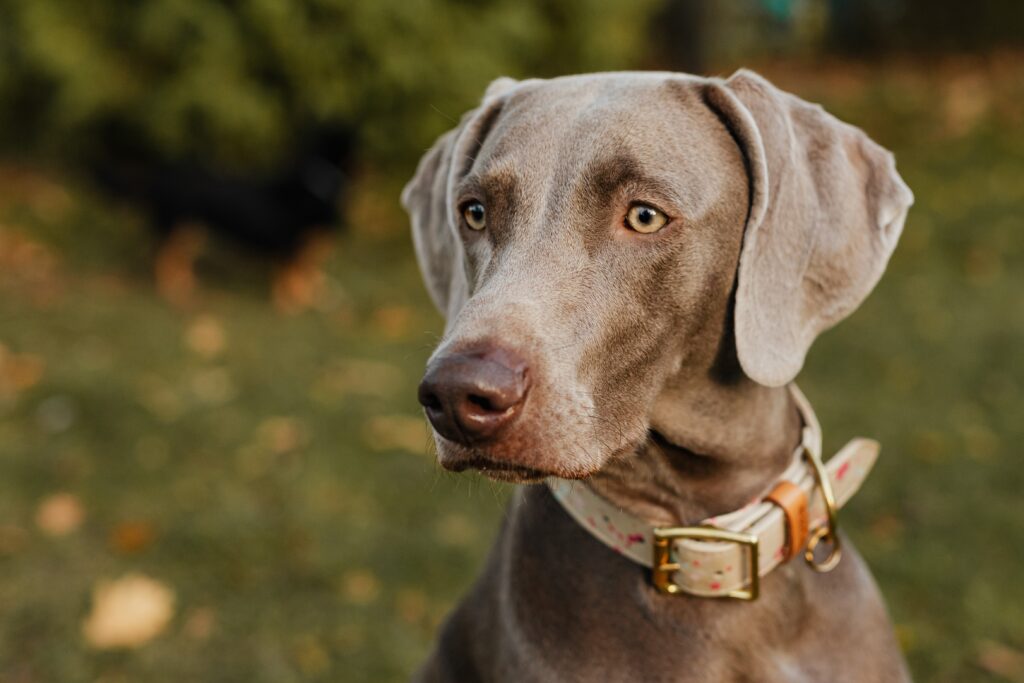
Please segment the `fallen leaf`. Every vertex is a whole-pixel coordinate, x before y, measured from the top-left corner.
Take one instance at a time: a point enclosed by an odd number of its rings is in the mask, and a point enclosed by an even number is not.
[[[304,636],[299,639],[293,649],[294,658],[299,667],[306,676],[314,676],[324,673],[330,666],[331,661],[328,652],[318,640],[311,636]]]
[[[282,454],[295,450],[306,442],[306,431],[300,421],[293,417],[281,416],[275,416],[263,420],[257,428],[259,443],[272,452]]]
[[[434,532],[437,539],[443,544],[458,547],[465,547],[471,545],[477,538],[478,530],[471,519],[464,515],[456,513],[450,513],[441,517],[434,526]]]
[[[53,536],[63,536],[74,532],[81,526],[85,515],[84,510],[78,498],[72,494],[66,492],[53,494],[42,500],[37,509],[35,520],[37,527],[46,534]]]
[[[896,515],[890,514],[883,514],[873,520],[870,525],[869,530],[873,536],[882,541],[890,542],[897,541],[903,536],[905,529],[905,525],[901,518]]]
[[[991,84],[981,74],[969,72],[950,75],[946,81],[944,108],[946,132],[950,135],[959,137],[968,134],[991,109]]]
[[[183,401],[171,386],[157,375],[145,375],[137,381],[135,395],[139,403],[158,419],[165,422],[171,422],[180,417],[184,410]]]
[[[237,392],[234,384],[227,370],[223,368],[212,368],[197,373],[191,377],[191,387],[193,392],[198,399],[205,403],[213,405],[223,404],[234,398]]]
[[[396,339],[406,336],[411,328],[414,318],[412,309],[404,306],[392,305],[377,309],[372,316],[372,324],[381,335],[390,339]]]
[[[146,521],[129,521],[118,524],[110,534],[110,545],[117,551],[123,554],[135,554],[142,551],[152,543],[156,536],[155,529]]]
[[[134,648],[142,646],[164,631],[174,614],[175,595],[171,589],[163,583],[140,574],[129,574],[115,580],[99,582],[93,590],[92,609],[82,625],[83,635],[90,646],[97,649]]]
[[[184,634],[193,639],[198,640],[207,640],[212,633],[216,625],[216,615],[212,608],[206,607],[198,607],[191,610],[185,618],[182,630]]]
[[[350,603],[358,605],[367,605],[373,603],[380,594],[380,581],[371,571],[364,569],[355,569],[347,572],[343,575],[341,585],[343,595]]]
[[[426,613],[428,604],[427,598],[424,592],[415,588],[404,588],[397,592],[395,600],[395,609],[401,619],[407,623],[412,624],[419,623],[424,617]]]
[[[5,555],[13,555],[22,551],[29,540],[30,535],[25,529],[13,524],[0,524],[0,556]]]
[[[24,284],[43,285],[54,278],[57,265],[57,259],[53,251],[41,243],[12,230],[0,230],[0,273],[13,280],[17,280]]]
[[[397,367],[383,362],[365,359],[351,358],[333,362],[320,373],[310,389],[310,394],[313,399],[321,404],[330,405],[349,394],[355,394],[385,398],[391,397],[405,382],[405,377]]]
[[[1024,652],[994,641],[982,641],[979,645],[977,660],[980,667],[989,672],[1014,683],[1024,683]]]
[[[34,386],[42,379],[45,368],[45,362],[43,358],[34,354],[16,354],[9,351],[4,345],[0,344],[0,398],[7,396],[16,398],[17,394]]]
[[[378,451],[395,449],[402,450],[418,455],[426,454],[429,450],[430,436],[427,427],[423,418],[404,415],[391,415],[389,416],[376,416],[370,419],[366,424],[363,431],[363,440],[371,448]]]
[[[75,204],[75,199],[63,184],[49,177],[45,173],[19,165],[5,164],[0,170],[0,179],[4,188],[14,197],[28,205],[37,215],[49,222],[60,221]]]
[[[208,359],[214,358],[222,353],[226,347],[227,341],[225,330],[221,322],[212,315],[205,314],[198,317],[190,324],[186,332],[185,339],[187,347],[201,357]]]

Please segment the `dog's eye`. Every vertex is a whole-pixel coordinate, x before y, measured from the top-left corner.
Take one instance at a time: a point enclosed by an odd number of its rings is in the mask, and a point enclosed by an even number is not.
[[[482,230],[486,227],[486,213],[484,205],[477,201],[472,201],[463,206],[463,215],[468,226],[472,229],[477,231]]]
[[[651,206],[644,204],[635,204],[629,210],[626,216],[625,221],[626,227],[641,233],[653,233],[661,229],[668,221],[668,217],[661,211]]]

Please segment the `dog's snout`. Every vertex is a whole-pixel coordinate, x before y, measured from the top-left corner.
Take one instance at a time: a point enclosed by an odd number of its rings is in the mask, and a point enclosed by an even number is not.
[[[505,427],[516,419],[525,401],[529,386],[528,365],[517,355],[505,349],[490,347],[473,351],[445,354],[431,363],[419,387],[418,397],[433,427],[445,438],[464,445],[477,444],[493,439]]]

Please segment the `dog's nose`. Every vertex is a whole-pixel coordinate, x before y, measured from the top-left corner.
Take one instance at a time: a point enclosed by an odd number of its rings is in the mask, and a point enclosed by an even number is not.
[[[418,390],[418,398],[434,428],[447,439],[465,445],[478,444],[492,439],[518,416],[525,401],[529,386],[528,365],[517,355],[505,349],[490,347],[474,351],[446,354],[436,359],[430,364]]]

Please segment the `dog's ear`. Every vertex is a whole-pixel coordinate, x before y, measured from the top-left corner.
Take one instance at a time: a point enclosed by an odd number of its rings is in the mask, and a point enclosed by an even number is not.
[[[485,93],[481,106],[465,114],[457,127],[441,136],[421,160],[415,174],[403,190],[400,201],[411,217],[413,239],[418,262],[431,298],[441,313],[449,320],[453,319],[468,297],[468,284],[464,268],[462,243],[458,235],[451,195],[453,186],[469,172],[488,132],[497,118],[504,103],[504,97],[518,82],[503,76],[492,82]]]
[[[738,358],[745,374],[762,385],[777,386],[790,382],[802,367],[806,354],[817,335],[842,320],[863,301],[880,278],[901,233],[913,196],[896,171],[892,154],[873,142],[860,130],[839,121],[820,108],[781,91],[756,74],[742,69],[725,81],[713,80],[705,88],[706,101],[722,118],[744,153],[750,179],[750,207],[738,269],[734,321]]]
[[[447,186],[453,148],[460,127],[443,134],[421,160],[413,177],[404,188],[401,197],[402,204],[410,216],[413,240],[418,263],[427,289],[435,305],[442,314],[449,318],[450,308],[458,308],[465,297],[466,282],[461,268],[462,246],[450,223]]]
[[[495,79],[488,85],[483,98],[484,102],[492,98],[501,96],[507,93],[519,84],[519,81],[511,77],[503,76]]]

